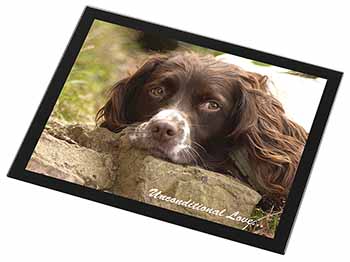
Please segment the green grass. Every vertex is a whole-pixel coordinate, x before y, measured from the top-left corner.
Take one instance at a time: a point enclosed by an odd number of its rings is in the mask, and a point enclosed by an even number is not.
[[[247,231],[257,234],[265,236],[270,238],[274,238],[280,219],[281,213],[282,215],[283,210],[277,211],[269,210],[271,211],[265,211],[259,208],[255,208],[251,217],[253,219],[258,222],[257,225],[253,226],[248,226]]]
[[[268,67],[272,65],[258,61],[252,60],[251,62],[256,65],[259,66],[261,66]]]

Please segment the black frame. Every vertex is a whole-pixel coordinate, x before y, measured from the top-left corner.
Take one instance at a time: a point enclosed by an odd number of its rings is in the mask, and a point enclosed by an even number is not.
[[[166,27],[124,16],[92,8],[86,7],[58,66],[21,146],[9,171],[8,177],[17,179],[63,192],[158,219],[232,240],[279,253],[284,254],[287,243],[309,176],[316,153],[343,73],[341,72],[305,63],[225,42]],[[147,32],[155,32],[167,37],[209,48],[293,70],[327,79],[326,85],[302,156],[290,194],[274,238],[272,239],[216,223],[161,208],[83,186],[25,170],[27,164],[31,156],[48,119],[59,96],[62,88],[93,22],[96,19]]]

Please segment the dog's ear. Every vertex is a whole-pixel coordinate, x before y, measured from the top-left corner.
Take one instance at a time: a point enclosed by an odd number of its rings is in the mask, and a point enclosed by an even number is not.
[[[295,174],[305,142],[306,142],[307,134],[303,127],[292,121],[286,117],[282,104],[273,96],[269,90],[267,77],[255,73],[247,72],[241,72],[238,82],[235,87],[237,100],[233,114],[234,118],[232,137],[237,141],[244,140],[255,170],[255,181],[259,182],[259,187],[264,189],[263,194],[272,195],[283,196],[287,195],[294,179]]]
[[[117,132],[124,128],[129,123],[127,117],[127,108],[128,102],[133,96],[137,88],[142,87],[147,81],[150,76],[157,66],[164,62],[168,58],[164,56],[155,56],[150,58],[132,75],[119,81],[112,87],[109,98],[107,102],[97,113],[96,118],[96,122],[102,122],[99,126],[107,128],[113,132]]]
[[[258,111],[257,96],[262,92],[268,92],[267,83],[267,77],[254,73],[244,71],[239,77],[233,84],[233,96],[235,101],[233,109],[231,113],[232,125],[230,137],[234,139],[238,139],[245,133],[250,129],[257,124],[258,118]]]

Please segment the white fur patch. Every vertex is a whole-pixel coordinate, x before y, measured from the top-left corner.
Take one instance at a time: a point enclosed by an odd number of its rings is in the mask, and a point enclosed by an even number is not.
[[[175,158],[177,158],[179,153],[184,149],[188,147],[189,145],[188,141],[190,140],[190,127],[187,120],[180,111],[179,111],[175,109],[165,109],[156,114],[152,119],[153,120],[165,120],[177,122],[180,126],[180,129],[184,130],[183,131],[183,135],[181,140],[169,153]]]
[[[190,126],[184,114],[178,110],[174,109],[164,109],[159,112],[155,115],[147,122],[142,123],[136,128],[134,133],[129,135],[130,141],[135,143],[137,146],[146,148],[149,146],[149,142],[145,139],[150,136],[146,135],[149,123],[153,121],[157,121],[164,120],[169,121],[175,123],[182,132],[180,137],[177,138],[177,144],[172,147],[172,149],[167,152],[169,157],[170,157],[175,161],[179,159],[181,155],[180,154],[181,151],[189,147],[190,147]]]
[[[164,109],[166,110],[162,110],[154,116],[153,115],[152,119],[159,120],[175,120],[182,121],[180,120],[186,121],[186,120],[178,110],[174,109]]]

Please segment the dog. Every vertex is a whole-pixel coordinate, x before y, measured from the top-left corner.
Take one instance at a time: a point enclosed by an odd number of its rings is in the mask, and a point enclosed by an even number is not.
[[[187,165],[197,165],[206,169],[230,175],[233,169],[243,170],[240,165],[247,165],[250,171],[246,174],[235,176],[263,195],[264,202],[281,207],[288,196],[308,134],[303,127],[286,117],[282,104],[270,93],[267,84],[267,77],[218,60],[213,56],[185,52],[166,55],[156,55],[150,58],[133,74],[119,81],[113,86],[107,103],[98,111],[96,119],[100,126],[107,128],[113,132],[118,132],[129,126],[128,137],[135,147],[148,151],[151,155],[175,163]],[[237,152],[244,158],[232,159],[232,152]]]

